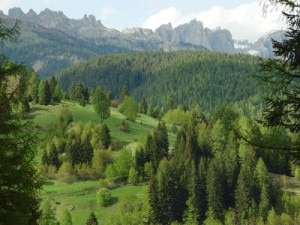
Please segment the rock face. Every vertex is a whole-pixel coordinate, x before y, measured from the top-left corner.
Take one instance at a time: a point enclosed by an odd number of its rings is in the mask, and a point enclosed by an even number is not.
[[[247,41],[235,41],[235,44],[236,52],[244,53],[258,56],[267,57],[269,58],[274,57],[273,49],[272,44],[272,39],[280,42],[284,40],[285,38],[285,31],[280,30],[282,31],[273,31],[267,34],[259,39],[254,43],[250,43]]]
[[[192,21],[186,24],[181,25],[173,29],[171,24],[167,24],[161,26],[155,30],[156,35],[163,39],[163,40],[175,43],[186,43],[191,44],[197,46],[202,46],[209,50],[213,51],[222,52],[232,53],[235,51],[234,47],[234,43],[230,31],[225,29],[221,29],[211,30],[207,28],[204,28],[202,22],[196,20],[192,20]]]
[[[205,50],[230,53],[245,53],[269,57],[273,55],[272,53],[271,38],[282,41],[283,33],[274,33],[260,39],[254,44],[244,41],[234,41],[229,30],[219,28],[212,30],[204,27],[201,21],[194,20],[174,28],[170,23],[162,25],[154,31],[150,29],[138,28],[131,28],[120,31],[106,27],[92,15],[86,15],[81,19],[77,20],[68,18],[60,11],[57,12],[46,9],[38,14],[30,9],[26,14],[19,8],[14,8],[9,10],[8,15],[6,15],[0,10],[0,17],[11,24],[18,19],[21,29],[21,34],[17,40],[18,48],[10,44],[3,46],[3,53],[7,55],[14,60],[20,62],[25,62],[28,66],[32,67],[43,76],[49,76],[58,71],[77,62],[87,60],[95,55],[111,53],[121,53],[133,51],[151,51],[160,50],[164,51],[187,50]]]

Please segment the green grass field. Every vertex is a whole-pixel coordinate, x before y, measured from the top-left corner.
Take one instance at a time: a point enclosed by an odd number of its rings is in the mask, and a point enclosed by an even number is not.
[[[107,207],[101,207],[97,204],[96,199],[96,193],[99,188],[99,181],[94,181],[78,182],[70,184],[62,183],[56,181],[51,184],[44,185],[42,193],[44,199],[49,199],[54,207],[55,209],[57,219],[59,220],[61,212],[66,209],[68,210],[72,209],[70,213],[72,217],[73,225],[78,225],[85,224],[87,219],[91,212],[94,212],[98,220],[99,224],[104,224],[108,217],[113,214],[118,206],[120,199],[130,196],[145,197],[147,193],[147,185],[140,186],[136,186],[126,185],[112,190],[113,204]]]
[[[87,122],[91,121],[96,123],[100,122],[99,116],[96,114],[92,105],[88,105],[84,107],[81,106],[77,103],[65,101],[60,104],[52,106],[52,105],[47,106],[37,105],[32,106],[31,111],[29,118],[33,119],[34,123],[41,127],[40,134],[42,135],[46,133],[47,128],[53,124],[58,120],[60,113],[63,108],[68,108],[72,112],[74,121],[77,122],[81,121],[83,122]],[[118,110],[114,108],[111,108],[111,115],[105,122],[109,128],[113,139],[118,141],[127,143],[128,144],[135,141],[143,139],[157,126],[158,120],[155,119],[146,115],[140,114],[135,122],[125,121],[130,125],[129,131],[125,132],[120,131],[119,127],[123,120],[125,120],[125,116],[118,112]],[[172,126],[167,124],[167,126],[169,133],[169,141],[171,145],[175,143],[176,138],[176,134],[170,132]]]

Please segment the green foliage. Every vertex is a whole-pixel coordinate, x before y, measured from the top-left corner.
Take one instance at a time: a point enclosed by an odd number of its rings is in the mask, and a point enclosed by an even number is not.
[[[57,223],[54,212],[52,208],[51,204],[49,200],[45,200],[47,201],[42,202],[41,207],[41,212],[42,212],[40,217],[38,221],[38,224],[41,225],[56,225]]]
[[[35,150],[37,138],[34,128],[30,122],[22,121],[20,113],[16,110],[26,92],[28,76],[28,71],[23,67],[12,62],[4,55],[0,53],[0,145],[0,178],[1,176],[0,189],[1,203],[0,216],[2,224],[36,224],[39,213],[38,207],[39,203],[38,192],[41,187],[41,182],[34,165],[35,159]],[[5,41],[13,37],[18,31],[17,24],[11,28],[6,26],[0,18],[0,42]]]
[[[51,102],[51,92],[49,84],[47,80],[45,81],[41,80],[39,84],[38,91],[39,95],[38,93],[39,104],[44,105],[49,105]]]
[[[297,1],[277,0],[270,0],[269,3],[273,4],[277,7],[283,7],[282,15],[285,19],[287,29],[284,40],[281,42],[272,40],[272,45],[276,58],[265,61],[260,64],[260,68],[256,75],[263,83],[265,88],[268,88],[268,95],[266,98],[263,116],[263,123],[268,127],[282,126],[292,132],[296,133],[300,133],[300,125],[299,121],[300,117],[298,106],[300,101],[299,96],[299,89],[300,63],[299,59],[300,33],[300,19],[299,17],[300,7]],[[292,147],[288,146],[285,147],[295,159],[300,160],[300,153],[298,144]],[[278,146],[274,146],[275,149]]]
[[[72,224],[72,219],[71,215],[68,210],[65,209],[62,214],[60,221],[60,225],[72,225],[73,223]]]
[[[98,221],[94,213],[95,212],[92,212],[89,217],[86,223],[86,225],[98,225]]]
[[[212,112],[215,106],[222,104],[226,105],[242,101],[246,102],[249,97],[260,91],[257,86],[255,81],[248,79],[248,75],[253,73],[257,66],[258,58],[246,55],[232,55],[217,53],[194,51],[175,51],[173,52],[157,52],[118,54],[96,57],[86,63],[77,64],[57,74],[58,82],[64,91],[70,87],[72,82],[75,83],[81,80],[85,82],[84,84],[90,88],[95,88],[99,85],[103,86],[108,90],[112,91],[113,96],[120,96],[119,92],[125,84],[130,91],[130,95],[136,99],[141,99],[143,95],[147,100],[149,115],[154,115],[155,107],[161,107],[166,105],[170,97],[176,105],[183,104],[192,107],[199,103],[204,113]],[[261,102],[261,97],[256,100]],[[165,106],[166,111],[170,109]]]
[[[208,207],[210,210],[212,216],[216,219],[222,219],[225,208],[225,204],[224,175],[222,169],[222,162],[220,156],[219,158],[215,158],[210,162],[207,173],[207,201]]]
[[[106,207],[110,204],[112,199],[111,195],[111,191],[108,189],[104,187],[102,188],[100,188],[97,193],[97,202],[100,206],[105,207]]]
[[[192,113],[188,111],[185,111],[181,108],[183,107],[179,107],[175,109],[169,109],[171,110],[167,111],[163,118],[167,123],[173,123],[171,124],[181,125],[190,121],[192,117]]]
[[[110,215],[108,221],[104,224],[113,225],[119,225],[128,224],[137,225],[144,224],[147,220],[147,213],[148,207],[146,202],[146,198],[143,196],[134,195],[130,194],[126,194],[120,199],[119,204],[115,212]]]
[[[139,178],[138,173],[132,166],[129,171],[128,179],[128,183],[135,184],[137,184],[139,182]]]
[[[70,87],[70,91],[69,96],[70,94],[70,99],[78,102],[81,106],[85,106],[88,103],[89,95],[88,89],[83,85],[81,81],[79,81],[76,86],[73,82],[72,85]]]
[[[110,116],[110,100],[109,100],[107,95],[103,90],[101,87],[96,87],[98,88],[94,91],[93,98],[93,102],[96,113],[99,114],[101,123]]]
[[[121,105],[119,107],[119,111],[126,116],[127,119],[134,122],[136,119],[138,115],[138,105],[134,98],[130,96],[125,96],[124,100],[123,100]]]
[[[148,107],[145,97],[143,96],[140,102],[139,107],[139,113],[146,114],[148,110]]]
[[[100,141],[103,147],[103,148],[108,149],[109,145],[110,147],[111,142],[111,138],[110,131],[106,124],[104,122],[101,126],[99,134],[100,136]]]
[[[251,206],[252,202],[257,196],[255,196],[255,182],[254,178],[255,164],[255,154],[252,149],[249,149],[246,153],[239,175],[238,174],[237,187],[235,193],[236,207],[239,221],[242,221],[244,219],[248,219],[250,215],[249,214],[248,210]]]

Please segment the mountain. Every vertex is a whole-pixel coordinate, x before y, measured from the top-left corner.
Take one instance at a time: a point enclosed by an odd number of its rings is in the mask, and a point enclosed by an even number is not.
[[[231,34],[229,30],[219,28],[215,30],[211,30],[207,28],[204,28],[202,22],[196,20],[192,20],[192,21],[186,24],[180,25],[173,29],[171,24],[167,24],[161,26],[155,30],[155,34],[164,40],[174,43],[187,43],[195,45],[199,45],[203,46],[209,50],[213,51],[231,53],[235,52],[234,46],[234,42]]]
[[[24,63],[28,66],[33,67],[42,77],[47,77],[73,64],[81,61],[85,61],[97,55],[112,53],[123,53],[137,51],[164,51],[193,50],[210,51],[232,53],[248,53],[263,56],[272,56],[272,52],[270,38],[263,38],[256,43],[248,45],[242,49],[236,47],[241,46],[238,41],[234,41],[229,30],[219,28],[212,30],[205,28],[200,21],[194,20],[174,28],[169,24],[162,25],[154,31],[143,28],[134,28],[126,29],[121,32],[115,29],[105,27],[101,22],[91,15],[86,15],[81,19],[70,19],[61,12],[57,12],[46,9],[38,14],[30,9],[26,14],[19,8],[14,8],[9,10],[7,15],[0,11],[0,18],[11,24],[17,20],[21,29],[21,34],[15,41],[1,46],[1,51],[12,59],[18,62]]]
[[[236,50],[236,52],[244,53],[257,56],[266,57],[270,58],[274,56],[272,44],[272,39],[281,42],[285,39],[285,31],[280,30],[276,30],[268,33],[262,37],[258,39],[259,40],[254,43],[250,43],[247,41],[234,41],[234,45]]]
[[[101,22],[91,15],[89,16],[85,15],[82,19],[77,20],[68,18],[60,11],[56,12],[46,9],[38,14],[32,10],[25,13],[19,8],[14,8],[9,10],[7,15],[0,11],[0,17],[9,23],[18,20],[21,30],[21,34],[15,42],[2,46],[3,52],[16,61],[22,62],[38,71],[42,76],[47,77],[58,71],[79,61],[84,61],[96,55],[111,53],[121,53],[133,51],[152,51],[161,50],[165,51],[184,50],[209,50],[225,52],[234,52],[233,41],[230,32],[226,30],[219,30],[213,31],[203,27],[202,23],[194,20],[187,24],[181,25],[171,30],[171,36],[168,38],[160,34],[166,31],[160,32],[142,28],[135,28],[127,29],[121,32],[117,30],[105,27]]]

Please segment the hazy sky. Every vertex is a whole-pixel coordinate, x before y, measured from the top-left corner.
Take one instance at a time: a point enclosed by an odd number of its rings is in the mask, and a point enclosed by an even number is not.
[[[104,26],[121,30],[132,27],[144,27],[154,29],[162,24],[171,22],[174,27],[180,24],[188,22],[195,18],[203,22],[204,26],[213,29],[219,27],[229,29],[232,33],[234,39],[247,39],[253,42],[269,31],[282,28],[283,24],[279,17],[280,12],[270,12],[265,16],[263,16],[260,0],[187,0],[94,0],[0,0],[0,9],[7,14],[8,9],[14,7],[19,7],[26,13],[30,8],[38,13],[46,8],[56,11],[63,11],[67,17],[77,19],[81,18],[86,14],[91,14],[96,16],[96,18],[101,20]]]

